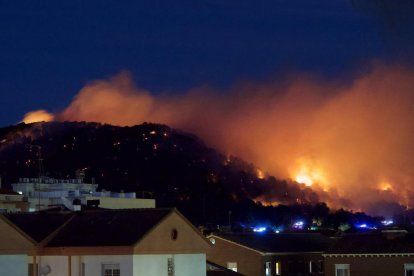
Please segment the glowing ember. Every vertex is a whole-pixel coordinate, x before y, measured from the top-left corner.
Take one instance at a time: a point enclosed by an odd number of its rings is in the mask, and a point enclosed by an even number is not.
[[[380,182],[379,189],[383,191],[388,191],[392,190],[392,185],[388,182],[382,182],[381,184]]]
[[[257,169],[256,176],[256,177],[260,179],[264,179],[265,177],[265,175],[263,171],[259,169]]]

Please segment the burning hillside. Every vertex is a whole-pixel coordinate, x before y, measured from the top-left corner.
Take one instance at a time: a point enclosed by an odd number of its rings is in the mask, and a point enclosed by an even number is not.
[[[258,178],[266,178],[266,173],[297,181],[317,192],[320,198],[332,206],[339,205],[350,208],[369,210],[379,202],[386,203],[396,202],[409,206],[413,205],[412,197],[414,177],[414,159],[411,150],[414,139],[414,126],[411,121],[414,116],[414,71],[400,67],[374,66],[373,71],[355,76],[347,76],[346,80],[326,81],[306,75],[293,76],[264,85],[240,84],[224,94],[206,89],[195,89],[179,96],[156,95],[136,87],[127,73],[123,73],[111,79],[92,82],[83,88],[68,107],[63,112],[54,115],[56,120],[91,121],[129,126],[148,121],[165,124],[197,134],[209,145],[229,155],[236,155],[257,165],[262,171]],[[271,196],[278,193],[277,187],[270,189],[264,198],[270,202],[279,200]],[[338,199],[347,198],[346,202]]]
[[[98,183],[100,189],[134,192],[140,196],[152,196],[156,198],[158,207],[178,207],[194,218],[216,221],[222,218],[226,221],[228,209],[233,208],[235,219],[238,213],[235,205],[247,204],[255,209],[252,199],[272,200],[284,204],[314,204],[318,202],[318,197],[313,191],[294,182],[284,181],[265,175],[257,175],[258,169],[236,157],[223,155],[212,149],[205,146],[197,137],[171,129],[167,126],[152,124],[143,124],[131,127],[119,127],[94,123],[52,122],[48,123],[21,124],[0,129],[0,174],[5,188],[22,177],[30,178],[37,176],[39,172],[38,154],[40,149],[44,161],[45,175],[55,178],[67,179],[74,178],[76,171],[84,171],[86,181]],[[248,216],[248,211],[240,210],[239,215]]]

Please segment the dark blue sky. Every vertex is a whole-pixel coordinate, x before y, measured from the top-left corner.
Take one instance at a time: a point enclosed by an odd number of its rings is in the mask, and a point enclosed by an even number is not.
[[[335,77],[354,68],[362,67],[373,59],[389,62],[405,62],[412,65],[412,51],[414,44],[413,4],[406,0],[334,0],[313,1],[305,0],[273,0],[251,1],[244,0],[120,1],[91,0],[87,1],[64,1],[46,0],[38,1],[0,0],[0,126],[16,123],[28,111],[42,108],[55,113],[67,106],[76,94],[89,80],[106,78],[123,70],[130,71],[138,85],[155,93],[181,93],[192,87],[206,85],[223,90],[240,81],[267,81],[287,71],[301,71],[317,73],[329,77]]]

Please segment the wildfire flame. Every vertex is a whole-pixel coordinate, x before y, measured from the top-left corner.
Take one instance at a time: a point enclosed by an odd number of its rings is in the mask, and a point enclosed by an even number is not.
[[[375,65],[370,72],[360,75],[347,76],[347,80],[324,81],[305,75],[297,75],[267,84],[244,84],[235,87],[226,93],[197,89],[175,96],[154,96],[149,92],[135,87],[128,75],[122,74],[112,79],[93,82],[82,89],[68,107],[56,116],[56,120],[96,121],[118,125],[132,125],[147,122],[163,123],[198,135],[209,145],[225,153],[240,157],[254,164],[270,174],[282,178],[292,178],[316,190],[320,185],[321,200],[342,202],[343,196],[353,200],[345,203],[355,210],[368,208],[376,202],[396,200],[414,205],[414,199],[410,195],[414,181],[414,157],[411,153],[414,140],[414,125],[410,118],[414,118],[414,70],[397,66],[389,67]],[[378,185],[382,179],[392,179],[393,194],[379,192]],[[304,156],[311,156],[311,162],[297,163]]]
[[[256,175],[258,179],[264,179],[265,177],[265,175],[263,171],[259,169],[257,169],[257,174]]]
[[[314,182],[312,178],[308,175],[304,174],[300,174],[297,176],[296,177],[295,181],[301,184],[305,184],[307,186],[312,186],[312,185]]]
[[[388,191],[392,190],[392,185],[388,182],[381,182],[379,186],[379,189],[382,191]]]

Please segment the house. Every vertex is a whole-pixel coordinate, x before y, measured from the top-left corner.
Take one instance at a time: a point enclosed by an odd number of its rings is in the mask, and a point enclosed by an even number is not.
[[[52,213],[43,212],[0,215],[0,274],[13,276],[40,275],[56,276],[67,275],[109,276],[128,275],[169,275],[206,275],[206,254],[212,245],[175,209],[151,209],[92,210],[73,213]]]
[[[316,233],[216,233],[208,237],[213,246],[207,256],[208,260],[248,276],[252,276],[265,275],[263,276],[277,275],[290,276],[323,275],[323,259],[322,254],[332,243],[331,239]]]
[[[347,234],[340,239],[329,249],[323,254],[325,259],[325,276],[367,276],[371,275],[380,276],[410,276],[414,275],[414,233],[408,233],[404,230],[384,230],[371,232]]]

